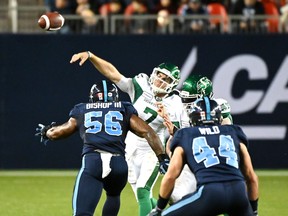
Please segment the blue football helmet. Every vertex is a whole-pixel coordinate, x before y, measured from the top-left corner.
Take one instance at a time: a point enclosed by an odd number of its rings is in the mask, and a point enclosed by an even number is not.
[[[202,97],[204,98],[197,99],[193,104],[189,113],[190,124],[193,126],[201,126],[205,125],[214,124],[220,125],[222,120],[221,109],[220,105],[214,100],[207,97]]]
[[[119,101],[119,97],[118,90],[115,84],[113,83],[107,82],[106,80],[102,80],[102,82],[101,83],[97,83],[92,86],[90,91],[89,102],[93,103],[98,102],[115,102]]]

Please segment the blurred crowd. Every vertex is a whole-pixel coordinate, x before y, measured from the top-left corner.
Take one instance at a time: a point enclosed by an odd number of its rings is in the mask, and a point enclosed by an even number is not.
[[[78,15],[82,18],[81,31],[84,33],[89,33],[98,25],[100,25],[96,15],[109,18],[114,15],[123,15],[126,17],[133,15],[157,15],[157,19],[153,29],[161,33],[168,33],[168,26],[170,21],[169,16],[174,15],[179,16],[179,24],[182,32],[187,33],[214,32],[235,32],[239,33],[252,32],[279,32],[288,32],[288,0],[44,0],[48,11],[57,11],[63,15]],[[121,32],[139,33],[137,34],[147,33],[147,29],[151,29],[149,22],[142,19],[136,20],[138,21],[126,19],[124,24],[116,30]],[[61,30],[64,33],[76,31],[72,23]],[[237,18],[228,28],[228,17],[233,16]],[[206,15],[220,15],[222,19],[208,19]],[[260,18],[265,15],[272,16],[279,16],[279,19],[272,18],[268,19]]]

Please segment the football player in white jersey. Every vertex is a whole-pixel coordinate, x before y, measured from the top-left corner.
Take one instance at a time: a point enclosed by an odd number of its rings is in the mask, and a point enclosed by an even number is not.
[[[132,102],[138,113],[139,117],[148,123],[156,132],[161,139],[164,147],[165,139],[165,134],[167,134],[167,129],[164,125],[164,120],[157,112],[159,104],[164,105],[170,120],[175,126],[180,127],[180,119],[182,110],[181,99],[177,94],[173,94],[173,89],[175,89],[180,79],[180,70],[174,64],[168,63],[163,63],[155,67],[150,77],[142,73],[132,78],[127,78],[122,74],[110,63],[90,52],[81,52],[72,56],[70,63],[79,61],[80,67],[88,58],[98,71],[113,82],[124,92],[128,93]],[[158,170],[159,164],[157,158],[145,139],[136,136],[132,133],[128,133],[126,140],[126,159],[128,163],[129,172],[128,177],[128,181],[131,185],[139,205],[139,216],[145,216],[149,213],[156,203],[152,196],[152,189],[159,175]]]

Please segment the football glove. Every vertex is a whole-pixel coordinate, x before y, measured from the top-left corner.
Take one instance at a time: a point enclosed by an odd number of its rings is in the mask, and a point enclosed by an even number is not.
[[[157,156],[159,161],[160,166],[159,167],[159,171],[161,174],[165,174],[167,172],[170,160],[168,156],[169,155],[163,154],[161,154]]]
[[[161,216],[161,214],[162,210],[156,207],[157,208],[152,209],[151,212],[146,216]]]
[[[45,144],[43,145],[46,145],[49,140],[49,139],[46,135],[47,131],[54,126],[55,126],[56,122],[52,122],[51,124],[46,126],[42,124],[38,124],[38,128],[37,126],[36,130],[37,134],[36,132],[35,136],[40,136],[40,142]]]
[[[258,216],[258,199],[257,199],[253,201],[251,200],[250,199],[250,204],[252,208],[253,212],[253,214],[254,216]]]

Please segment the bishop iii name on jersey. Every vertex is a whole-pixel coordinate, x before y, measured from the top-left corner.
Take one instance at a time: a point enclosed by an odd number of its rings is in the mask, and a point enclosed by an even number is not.
[[[90,103],[86,104],[86,109],[101,108],[105,108],[116,107],[121,108],[122,104],[121,106],[121,102],[106,102],[102,103],[98,102],[96,103]]]

